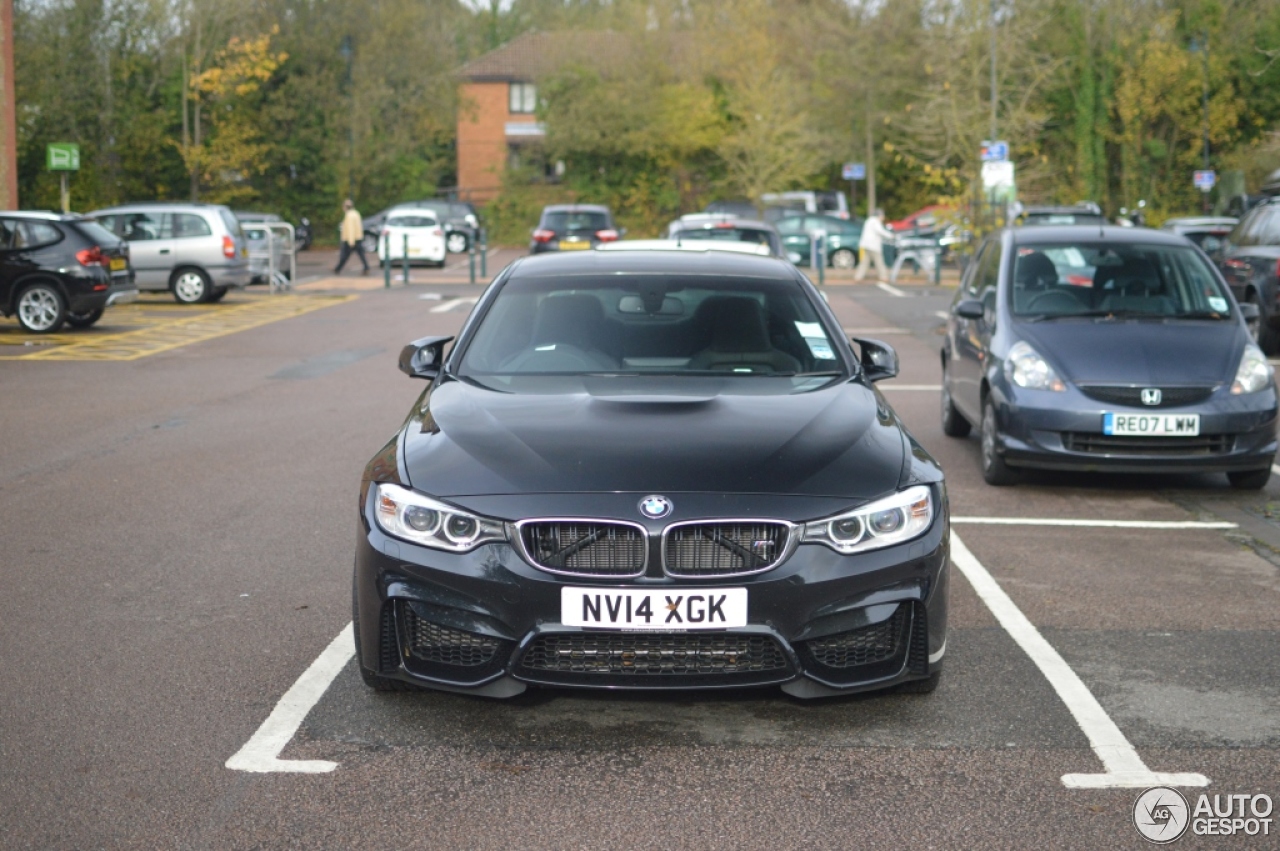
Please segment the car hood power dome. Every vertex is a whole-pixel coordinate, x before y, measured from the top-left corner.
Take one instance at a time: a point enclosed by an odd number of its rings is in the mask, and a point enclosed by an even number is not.
[[[520,392],[502,392],[459,381],[443,382],[425,397],[405,438],[404,461],[413,488],[442,497],[520,493],[612,492],[620,481],[637,491],[674,492],[785,493],[867,500],[895,491],[906,476],[908,449],[893,413],[864,385],[846,381],[806,392],[794,392],[788,379],[690,378],[685,393],[672,394],[669,380],[660,386],[643,378],[579,377],[522,378]]]
[[[1239,343],[1235,322],[1198,323],[1129,322],[1123,321],[1080,322],[1067,320],[1024,327],[1023,336],[1042,354],[1051,351],[1054,365],[1067,380],[1080,384],[1092,384],[1157,386],[1202,384],[1215,385],[1232,380],[1239,356]]]

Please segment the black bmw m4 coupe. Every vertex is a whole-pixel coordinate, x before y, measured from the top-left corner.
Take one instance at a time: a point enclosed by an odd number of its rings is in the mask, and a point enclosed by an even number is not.
[[[947,635],[949,517],[942,471],[902,424],[873,382],[896,375],[897,355],[873,339],[848,341],[820,293],[788,261],[709,249],[705,251],[597,251],[529,257],[512,264],[490,285],[447,354],[448,337],[419,339],[401,352],[400,369],[428,382],[400,431],[370,460],[361,484],[353,592],[357,659],[365,683],[379,691],[423,687],[509,698],[532,686],[673,690],[773,686],[802,699],[884,688],[932,692],[940,675]]]

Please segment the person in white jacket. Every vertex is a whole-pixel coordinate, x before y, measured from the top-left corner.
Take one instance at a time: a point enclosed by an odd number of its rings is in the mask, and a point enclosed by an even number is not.
[[[884,211],[877,207],[864,223],[859,244],[861,257],[854,280],[861,281],[873,264],[876,268],[877,279],[886,276],[887,272],[883,251],[883,246],[886,239],[892,240],[893,234],[883,223]]]

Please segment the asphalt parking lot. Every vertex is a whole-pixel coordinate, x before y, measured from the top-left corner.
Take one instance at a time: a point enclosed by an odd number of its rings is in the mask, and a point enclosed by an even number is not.
[[[0,596],[0,847],[9,848],[1074,848],[1145,847],[1131,820],[1135,797],[1147,786],[1175,783],[1187,794],[1280,794],[1280,475],[1262,493],[1231,492],[1222,476],[1143,477],[1040,474],[1006,490],[986,487],[978,470],[978,440],[944,438],[938,420],[938,331],[951,291],[929,287],[829,286],[829,301],[849,332],[894,344],[904,367],[883,393],[946,470],[956,538],[947,670],[934,695],[879,694],[802,704],[775,691],[670,697],[536,691],[506,703],[441,693],[375,694],[364,687],[350,659],[348,628],[356,485],[366,460],[397,428],[421,388],[394,368],[400,345],[419,336],[456,333],[479,292],[464,266],[415,272],[387,291],[376,272],[332,277],[315,251],[292,293],[248,292],[191,312],[156,297],[111,312],[94,331],[32,346],[0,324],[0,540],[4,540],[4,594]],[[1274,837],[1185,835],[1180,847],[1277,847]],[[516,254],[497,252],[487,260],[491,274]]]

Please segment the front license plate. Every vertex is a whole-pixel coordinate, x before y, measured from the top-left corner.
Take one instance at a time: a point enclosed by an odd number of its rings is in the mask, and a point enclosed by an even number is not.
[[[591,248],[589,241],[569,241],[563,240],[559,242],[559,250],[582,250]]]
[[[127,267],[127,261],[121,257],[114,257],[110,259],[109,266],[110,271],[115,272],[125,270]]]
[[[561,622],[568,626],[634,630],[686,631],[744,627],[747,623],[747,588],[635,590],[563,587]]]
[[[1200,416],[1196,414],[1128,414],[1104,413],[1103,429],[1105,435],[1118,435],[1164,437],[1198,436],[1200,432]]]

